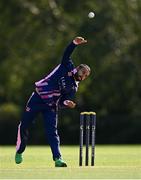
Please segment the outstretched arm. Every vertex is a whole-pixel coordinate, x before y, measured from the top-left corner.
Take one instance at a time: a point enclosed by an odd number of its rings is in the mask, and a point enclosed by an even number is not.
[[[68,45],[64,52],[63,58],[62,59],[62,63],[65,64],[70,60],[70,57],[74,49],[77,45],[83,44],[87,42],[87,40],[86,40],[82,37],[75,37],[72,42]]]

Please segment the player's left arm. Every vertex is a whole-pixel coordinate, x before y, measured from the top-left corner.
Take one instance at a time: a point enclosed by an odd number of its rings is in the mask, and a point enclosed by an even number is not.
[[[73,99],[74,99],[75,93],[76,92],[70,92],[72,93],[62,95],[62,96],[59,101],[59,107],[62,108],[75,108],[76,104]]]

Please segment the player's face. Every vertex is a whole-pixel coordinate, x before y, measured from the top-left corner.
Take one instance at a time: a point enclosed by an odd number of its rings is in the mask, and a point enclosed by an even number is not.
[[[85,80],[90,74],[90,72],[85,68],[79,68],[78,66],[77,70],[76,77],[75,75],[76,80],[81,81]]]

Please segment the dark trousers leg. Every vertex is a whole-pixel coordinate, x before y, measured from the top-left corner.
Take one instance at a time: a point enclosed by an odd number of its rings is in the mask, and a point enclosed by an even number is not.
[[[44,112],[43,113],[45,125],[45,128],[47,139],[51,148],[51,149],[53,156],[53,160],[55,160],[55,158],[59,158],[61,157],[60,148],[59,149],[60,145],[60,141],[59,136],[57,130],[57,122],[58,120],[56,112],[52,111],[53,110],[49,110]]]
[[[18,127],[18,133],[17,137],[16,150],[19,153],[25,152],[24,151],[26,147],[27,141],[28,140],[29,128],[32,123],[34,119],[36,114],[34,113],[36,112],[24,112],[22,119]]]
[[[28,131],[30,126],[33,122],[35,117],[36,116],[38,111],[37,112],[37,107],[36,109],[34,108],[36,104],[35,103],[38,99],[38,97],[34,92],[31,97],[29,99],[28,103],[27,103],[25,112],[24,112],[20,123],[18,127],[17,141],[16,146],[16,151],[19,153],[25,152],[23,151],[25,150],[28,138]]]

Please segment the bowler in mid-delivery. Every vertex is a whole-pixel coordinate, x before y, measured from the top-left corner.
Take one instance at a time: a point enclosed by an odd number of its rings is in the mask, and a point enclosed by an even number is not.
[[[18,164],[23,161],[22,153],[24,152],[28,138],[29,128],[38,113],[42,113],[44,120],[45,129],[47,138],[52,151],[53,159],[55,162],[55,167],[67,167],[66,163],[63,159],[60,150],[60,141],[59,136],[57,132],[58,110],[61,108],[75,108],[76,104],[73,100],[74,96],[78,89],[79,82],[80,82],[87,78],[90,74],[90,67],[85,64],[81,64],[75,68],[74,66],[71,57],[70,57],[73,51],[78,45],[83,44],[88,41],[81,37],[76,37],[67,47],[63,55],[61,63],[49,74],[46,77],[35,83],[35,90],[32,94],[27,103],[20,123],[18,127],[17,142],[16,147],[15,162]]]

